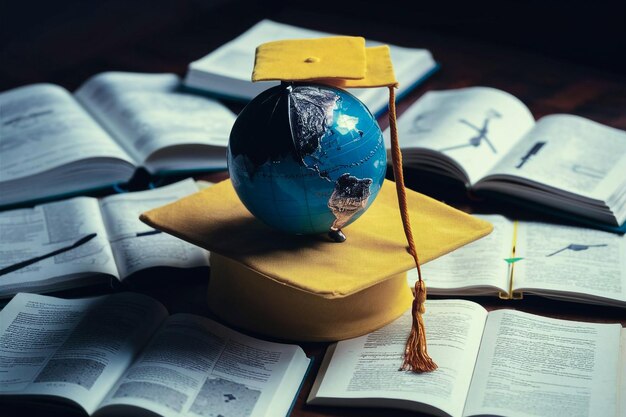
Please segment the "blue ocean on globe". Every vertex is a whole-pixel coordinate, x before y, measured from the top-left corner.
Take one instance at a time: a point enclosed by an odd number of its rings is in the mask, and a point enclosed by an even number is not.
[[[373,116],[363,103],[345,90],[322,85],[283,83],[262,93],[250,102],[239,115],[231,132],[228,153],[228,168],[233,185],[241,201],[253,215],[270,226],[286,232],[298,234],[337,233],[344,239],[341,230],[362,215],[376,198],[385,178],[387,157],[381,130]]]

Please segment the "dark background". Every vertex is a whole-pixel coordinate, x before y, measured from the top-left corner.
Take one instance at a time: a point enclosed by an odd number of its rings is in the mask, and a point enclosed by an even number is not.
[[[52,82],[73,90],[91,76],[104,71],[172,72],[184,76],[188,64],[235,37],[263,18],[328,32],[355,35],[398,45],[429,49],[442,68],[397,104],[399,115],[427,90],[459,88],[476,85],[495,87],[511,93],[525,103],[536,118],[553,113],[575,114],[626,131],[626,1],[522,1],[454,2],[442,0],[399,2],[364,0],[272,1],[254,2],[247,0],[118,0],[108,1],[50,0],[46,1],[18,0],[0,1],[0,91],[34,82]],[[516,205],[487,200],[479,202],[466,193],[463,185],[416,171],[405,170],[407,186],[469,212],[501,213],[519,219],[561,220]],[[548,300],[527,295],[520,301],[502,301],[494,297],[468,297],[490,309],[511,308],[547,316],[585,321],[626,323],[623,309]],[[209,314],[206,304],[207,275],[201,274],[190,279],[163,274],[139,289],[161,301],[171,313]],[[343,416],[413,416],[417,414],[387,409],[308,407],[305,402],[327,344],[303,344],[307,355],[317,358],[298,398],[292,415],[300,417]],[[22,404],[18,407],[0,407],[0,415],[25,416],[68,417],[68,410],[32,412]],[[73,297],[91,295],[77,290],[54,295]],[[387,124],[384,117],[379,119],[382,129]]]
[[[260,19],[265,17],[298,25],[338,33],[360,35],[381,41],[411,39],[411,46],[428,48],[431,42],[455,44],[459,40],[503,47],[619,74],[626,74],[626,1],[515,0],[511,1],[413,1],[399,2],[364,0],[270,1],[255,2],[248,0],[140,0],[86,1],[82,0],[24,1],[3,1],[0,12],[0,90],[40,81],[55,82],[72,89],[94,73],[108,70],[185,72],[180,63],[196,59],[239,34]],[[498,53],[493,53],[488,59],[499,60]]]

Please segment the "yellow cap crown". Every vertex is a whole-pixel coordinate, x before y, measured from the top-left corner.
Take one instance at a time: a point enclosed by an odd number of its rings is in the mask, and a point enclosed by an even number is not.
[[[313,81],[345,88],[396,86],[397,82],[395,76],[388,46],[366,47],[364,38],[360,37],[339,36],[322,38],[284,40],[265,43],[257,47],[252,82],[273,80],[290,81]]]

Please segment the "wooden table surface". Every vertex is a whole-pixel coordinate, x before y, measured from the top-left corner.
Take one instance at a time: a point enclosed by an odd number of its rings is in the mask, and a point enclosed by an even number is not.
[[[232,38],[263,17],[334,33],[359,33],[368,38],[395,44],[429,49],[441,66],[440,70],[398,104],[399,115],[426,91],[473,86],[489,86],[508,91],[527,105],[536,118],[555,113],[575,114],[626,131],[626,74],[542,55],[527,49],[470,39],[440,32],[396,27],[392,23],[367,24],[340,16],[324,15],[313,11],[274,6],[268,10],[237,10],[237,4],[217,2],[213,9],[200,7],[200,3],[185,1],[184,5],[156,11],[129,4],[108,6],[101,4],[85,6],[69,16],[82,24],[55,25],[43,22],[39,32],[33,30],[21,38],[2,45],[3,66],[0,70],[0,91],[35,82],[54,82],[73,90],[90,76],[108,70],[185,73],[187,64]],[[468,297],[489,309],[510,308],[553,317],[596,322],[619,322],[626,327],[626,310],[564,302],[530,296],[518,301],[503,301],[489,297]],[[206,273],[184,276],[153,276],[149,283],[137,284],[133,289],[149,294],[162,301],[171,313],[188,312],[211,316],[205,300],[208,278]],[[408,171],[406,177],[408,186],[468,212],[499,213],[522,219],[556,220],[499,202],[470,200],[460,185],[435,176]],[[305,401],[327,346],[324,342],[302,344],[307,354],[315,358],[313,367],[305,382],[292,412],[293,416],[355,416],[418,415],[397,410],[319,407],[306,406]],[[91,295],[90,290],[77,290],[57,294],[69,297]],[[21,407],[1,409],[0,414],[22,414],[26,411]],[[198,177],[203,179],[218,180],[226,177],[225,172]],[[28,415],[68,415],[64,412],[34,412]],[[384,116],[379,121],[382,128],[388,126]],[[228,104],[236,112],[240,105]],[[125,14],[116,14],[119,5]]]

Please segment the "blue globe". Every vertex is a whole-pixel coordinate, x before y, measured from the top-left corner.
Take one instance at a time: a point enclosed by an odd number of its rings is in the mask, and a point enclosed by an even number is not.
[[[228,169],[234,187],[241,201],[253,215],[271,227],[290,233],[301,234],[313,234],[329,232],[337,240],[345,240],[341,230],[362,215],[375,199],[385,178],[387,157],[381,130],[375,119],[363,103],[345,90],[322,85],[285,83],[267,90],[256,97],[241,111],[232,129],[228,149]]]

